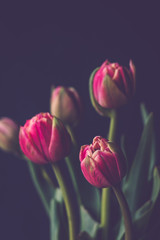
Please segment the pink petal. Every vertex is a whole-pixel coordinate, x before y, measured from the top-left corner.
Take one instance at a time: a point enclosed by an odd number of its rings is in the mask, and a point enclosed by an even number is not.
[[[30,160],[36,163],[38,163],[42,164],[47,163],[47,160],[45,158],[34,144],[30,137],[29,136],[26,132],[24,127],[20,127],[19,140],[20,145],[23,152]]]
[[[51,137],[50,142],[49,149],[49,153],[51,161],[54,162],[62,159],[69,154],[71,145],[71,141],[70,136],[59,119],[54,118],[53,120],[52,127]]]
[[[92,158],[88,157],[83,161],[81,163],[81,168],[84,175],[88,182],[96,187],[100,188],[107,187],[111,186],[111,185],[104,176],[97,166],[97,165]]]

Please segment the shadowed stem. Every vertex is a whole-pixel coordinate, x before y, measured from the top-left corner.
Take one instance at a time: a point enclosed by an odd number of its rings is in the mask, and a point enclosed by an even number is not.
[[[110,188],[104,188],[102,191],[101,208],[101,220],[102,236],[102,240],[107,240],[108,238],[109,224],[110,206]],[[116,136],[116,132],[117,118],[117,114],[116,110],[112,110],[110,116],[110,124],[108,138],[109,141],[114,141]]]
[[[125,240],[133,240],[133,232],[132,221],[130,212],[127,201],[126,200],[122,191],[121,192],[121,188],[119,186],[116,186],[112,187],[112,188],[116,196],[120,206],[122,214],[124,219],[125,231]]]
[[[45,179],[48,183],[48,184],[52,185],[53,188],[56,188],[56,185],[55,184],[47,172],[44,166],[42,165],[38,165],[30,161],[26,156],[21,153],[18,155],[17,156],[21,158],[22,158],[27,161],[28,167],[29,165],[29,169],[31,176],[32,176],[32,180],[34,181],[35,177],[33,176],[32,175],[35,174],[34,166],[36,166],[37,169],[38,167],[41,172],[42,177],[43,175],[44,181]]]
[[[65,161],[66,161],[69,172],[71,177],[74,188],[77,196],[77,200],[79,205],[81,205],[81,198],[78,188],[77,182],[74,171],[73,170],[73,169],[70,158],[69,157],[65,157]]]
[[[76,192],[77,198],[79,205],[81,204],[81,198],[78,187],[77,180],[75,173],[76,172],[75,170],[76,166],[75,165],[75,158],[77,158],[76,154],[74,154],[78,152],[78,147],[76,139],[73,131],[71,126],[69,125],[66,126],[66,127],[71,137],[72,142],[73,146],[73,150],[71,155],[69,157],[65,157],[65,160],[67,164],[68,168],[72,181],[74,188]]]
[[[59,163],[55,163],[51,165],[57,179],[59,185],[62,191],[63,196],[66,209],[67,216],[68,220],[69,232],[69,240],[75,240],[76,238],[76,234],[77,228],[76,224],[77,224],[75,213],[76,215],[76,212],[73,207],[74,205],[72,197],[69,190],[68,181],[67,182],[64,178],[64,174],[63,176],[62,171],[63,170],[58,164]]]
[[[35,187],[40,197],[45,208],[46,212],[48,216],[50,215],[50,211],[48,203],[42,187],[39,181],[36,168],[37,166],[29,160],[27,160],[27,162],[29,169],[30,174]]]

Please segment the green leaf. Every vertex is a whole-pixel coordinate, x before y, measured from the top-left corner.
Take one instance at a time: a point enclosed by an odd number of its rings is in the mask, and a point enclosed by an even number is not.
[[[123,223],[122,225],[122,221],[121,219],[120,229],[119,227],[119,232],[118,232],[116,240],[123,240],[124,238],[125,228]]]
[[[154,129],[153,132],[153,136],[152,140],[153,138],[153,143],[152,145],[154,146],[152,152],[152,159],[155,159],[155,161],[153,161],[149,164],[151,164],[149,171],[149,174],[148,179],[150,180],[152,177],[153,170],[155,163],[156,159],[155,148],[155,140]],[[142,103],[140,104],[141,114],[144,127],[146,123],[148,118],[149,114],[145,106],[146,105]]]
[[[42,166],[35,164],[29,160],[27,160],[27,162],[29,169],[30,174],[35,187],[38,193],[45,208],[47,215],[50,216],[50,202],[54,195],[54,190],[55,190],[52,185],[47,182],[43,177],[42,172]]]
[[[70,160],[72,160],[71,157],[66,157],[65,160],[66,161],[70,176],[71,176],[71,179],[76,193],[77,199],[80,205],[81,203],[81,199],[79,189],[77,182],[77,180],[76,176],[78,176],[78,174],[79,173],[75,174],[76,170],[76,167],[71,163],[74,162]]]
[[[144,126],[146,122],[149,114],[145,106],[145,104],[141,103],[140,106],[142,119]]]
[[[50,240],[59,240],[59,235],[60,225],[59,214],[58,207],[58,203],[54,198],[51,200],[50,215]]]
[[[149,222],[150,217],[154,208],[155,204],[160,192],[160,176],[157,167],[154,168],[153,177],[153,187],[151,196],[149,201],[148,201],[140,208],[136,211],[135,216],[134,218],[136,231],[140,234],[145,233],[146,228]]]
[[[87,210],[93,217],[96,221],[99,221],[100,219],[100,212],[101,202],[100,193],[99,189],[96,188],[89,184],[83,176],[82,176],[81,180],[79,183],[80,188],[81,200],[82,198],[82,203]]]
[[[136,236],[136,239],[145,239],[143,236],[146,232],[147,227],[149,223],[150,218],[154,208],[157,200],[160,193],[160,176],[157,167],[154,168],[153,177],[153,183],[152,192],[149,200],[144,203],[135,213],[133,221],[134,225],[134,232]],[[125,232],[124,226],[122,223],[121,225],[117,239],[118,240],[122,240],[124,237],[124,230]],[[155,224],[151,224],[155,226],[157,221],[154,222],[156,223]],[[152,232],[152,229],[151,230]]]
[[[143,131],[138,148],[136,154],[135,158],[130,171],[128,175],[128,177],[124,183],[123,188],[126,197],[130,207],[132,214],[139,208],[140,204],[143,204],[142,200],[145,192],[147,194],[145,197],[149,194],[149,189],[148,184],[152,174],[156,159],[155,154],[155,139],[153,131],[153,115],[151,112],[147,118]]]
[[[153,175],[153,169],[156,161],[155,146],[155,139],[153,125],[153,115],[151,112],[148,116],[144,106],[145,105],[141,106],[141,112],[143,120],[144,127],[139,144],[131,169],[128,175],[128,176],[123,179],[123,185],[122,183],[123,190],[128,202],[132,215],[133,217],[134,215],[136,210],[146,202],[146,200],[150,193],[150,186],[151,179]],[[124,226],[121,218],[119,232],[117,238],[117,240],[119,240],[123,239],[124,230]],[[124,141],[122,141],[122,145],[124,150],[125,149],[124,145]],[[151,203],[146,203],[146,207],[145,205],[144,208],[147,207]],[[145,199],[143,199],[144,195],[144,193],[146,194]]]
[[[50,206],[50,240],[57,240],[64,239],[65,231],[64,233],[64,229],[62,232],[63,225],[62,220],[64,216],[63,209],[63,198],[62,193],[60,189],[56,189],[55,192],[54,198],[51,199]],[[66,236],[65,239],[67,239]]]
[[[99,223],[93,219],[87,210],[86,210],[82,205],[80,209],[81,221],[81,226],[80,228],[82,232],[84,231],[88,233],[91,237],[95,237],[99,228]]]

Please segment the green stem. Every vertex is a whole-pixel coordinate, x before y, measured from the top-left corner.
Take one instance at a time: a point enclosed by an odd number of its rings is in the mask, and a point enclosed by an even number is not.
[[[81,199],[78,186],[77,179],[75,174],[77,167],[79,167],[76,163],[75,158],[77,158],[76,153],[77,155],[78,149],[77,142],[75,137],[74,134],[74,133],[70,125],[67,125],[66,127],[69,133],[70,134],[74,149],[73,150],[70,156],[65,158],[65,160],[67,164],[68,169],[71,177],[74,188],[76,192],[77,198],[79,205],[81,205]]]
[[[104,188],[102,191],[101,208],[101,218],[102,236],[102,240],[107,240],[108,238],[109,225],[110,207],[110,188]],[[116,131],[117,119],[117,115],[116,110],[112,110],[110,116],[110,126],[109,131],[108,138],[110,141],[114,141],[116,136]]]
[[[30,174],[35,187],[44,205],[46,211],[49,217],[50,213],[50,211],[46,196],[45,195],[42,187],[39,181],[37,173],[37,168],[40,166],[37,166],[29,160],[27,162],[29,169]]]
[[[68,169],[71,177],[74,188],[76,193],[78,204],[81,205],[81,199],[79,191],[77,182],[73,169],[71,162],[69,157],[66,157],[65,160],[67,164]]]
[[[125,240],[133,240],[133,234],[132,221],[129,208],[126,200],[122,191],[121,192],[121,188],[119,186],[116,186],[112,187],[112,188],[116,196],[120,206],[122,214],[124,219],[125,229]]]
[[[110,118],[110,124],[108,138],[109,141],[115,141],[116,137],[117,123],[117,114],[116,110],[112,110]]]
[[[101,207],[101,220],[102,236],[102,240],[106,240],[108,238],[109,216],[109,209],[110,203],[109,205],[110,199],[110,189],[108,188],[104,188],[102,191]]]
[[[76,238],[76,220],[74,208],[73,209],[74,204],[72,200],[72,197],[69,191],[69,186],[67,186],[67,182],[64,178],[64,175],[62,174],[62,170],[58,163],[54,163],[53,165],[52,163],[52,167],[55,174],[60,187],[62,191],[63,196],[66,209],[67,217],[68,217],[69,235],[69,240],[75,240]]]

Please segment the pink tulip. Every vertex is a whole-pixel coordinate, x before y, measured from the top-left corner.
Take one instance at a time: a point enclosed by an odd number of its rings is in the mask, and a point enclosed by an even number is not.
[[[93,90],[92,89],[93,93],[95,99],[101,107],[110,109],[117,108],[127,103],[130,98],[134,95],[135,91],[135,68],[132,61],[131,60],[129,64],[130,68],[129,69],[125,67],[121,66],[117,63],[110,63],[107,59],[95,73],[93,77],[93,86],[92,84]]]
[[[5,117],[0,119],[0,148],[5,151],[16,153],[19,149],[18,137],[19,131],[18,125],[11,119]]]
[[[58,161],[62,159],[69,154],[71,145],[71,140],[69,134],[60,120],[53,116],[48,113],[41,113],[28,120],[27,120],[24,126],[20,128],[19,141],[22,150],[25,155],[32,161],[36,163],[43,164],[50,162],[54,162]]]
[[[60,86],[54,89],[53,89],[51,98],[50,107],[51,114],[54,115],[63,121],[63,123],[68,124],[66,125],[71,125],[76,126],[79,121],[81,117],[82,113],[82,105],[80,97],[75,89],[71,87],[68,88]]]
[[[99,136],[98,136],[93,139],[93,143],[90,145],[86,145],[82,146],[80,152],[79,156],[81,164],[81,169],[85,178],[86,178],[88,182],[96,187],[100,188],[104,188],[112,186],[114,186],[120,182],[124,176],[126,172],[126,164],[124,156],[122,152],[113,142],[109,142],[109,141]]]

